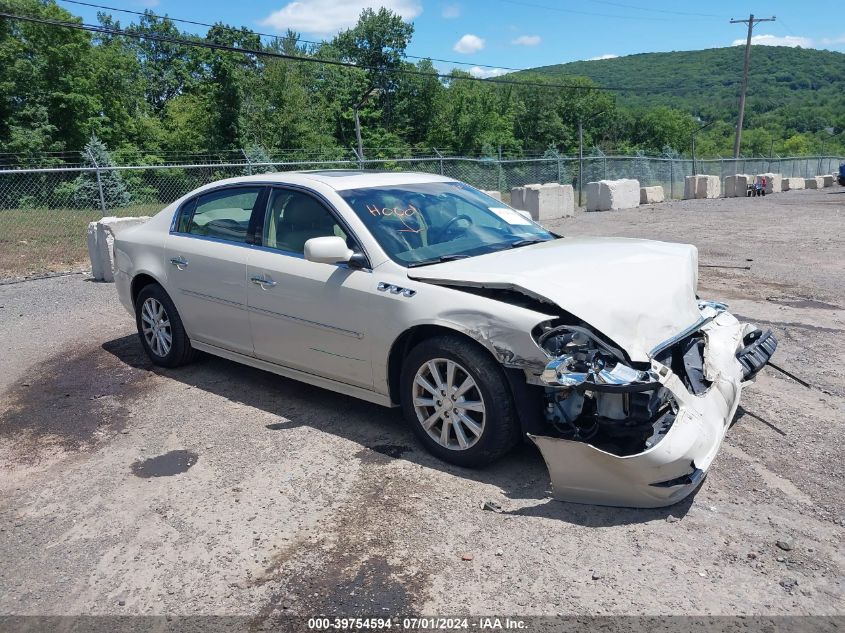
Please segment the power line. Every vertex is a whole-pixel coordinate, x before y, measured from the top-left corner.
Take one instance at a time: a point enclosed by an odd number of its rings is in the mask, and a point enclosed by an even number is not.
[[[156,14],[148,10],[143,12],[134,10],[114,7],[76,0],[59,0],[62,2],[94,8],[141,16],[146,16],[157,19],[209,28],[217,27],[230,32],[237,32],[240,30],[220,24],[211,24],[188,19]],[[404,57],[409,59],[428,60],[444,63],[467,66],[473,66],[519,72],[527,69],[498,66],[478,63],[405,54]],[[256,36],[277,39],[286,39],[281,35],[252,31]],[[311,44],[316,46],[325,45],[326,41],[315,41],[298,38],[297,41],[307,44]]]
[[[609,0],[586,0],[593,3],[637,10],[682,16],[706,17],[719,18],[723,18],[723,16],[713,14],[693,12],[677,11],[666,9],[658,9],[650,7],[646,7],[616,2]]]
[[[498,0],[498,2],[508,4],[551,11],[580,15],[595,17],[601,17],[615,19],[634,20],[657,21],[672,21],[672,18],[664,18],[645,16],[635,16],[594,12],[539,4],[517,0]]]
[[[351,62],[287,54],[274,51],[248,49],[205,41],[198,39],[187,39],[113,28],[79,22],[71,22],[0,12],[0,17],[27,22],[91,32],[101,34],[123,36],[140,40],[144,39],[194,47],[302,62],[335,66],[423,77],[433,77],[449,81],[473,81],[504,85],[595,92],[638,93],[649,93],[653,91],[649,88],[625,87],[554,83],[535,81],[524,81],[499,77],[489,78],[424,71],[411,68],[401,68],[389,69],[357,65]],[[663,89],[663,94],[673,94],[687,91],[684,89]],[[710,87],[723,87],[720,82]],[[532,68],[525,71],[531,72]]]
[[[429,72],[408,68],[389,69],[359,65],[349,62],[294,55],[273,51],[248,49],[200,40],[193,40],[106,27],[78,22],[69,22],[0,12],[0,16],[8,19],[110,35],[124,36],[136,39],[143,39],[221,51],[254,55],[258,57],[278,58],[293,61],[322,64],[333,66],[398,74],[427,77],[434,77],[450,81],[474,81],[494,84],[555,89],[576,90],[591,92],[639,92],[647,89],[605,87],[592,85],[548,83],[533,81],[523,81],[501,78],[483,78],[434,72]]]

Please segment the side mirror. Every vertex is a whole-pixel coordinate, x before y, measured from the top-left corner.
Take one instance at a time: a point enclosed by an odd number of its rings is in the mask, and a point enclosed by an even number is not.
[[[304,245],[304,256],[306,260],[317,263],[334,264],[349,262],[353,255],[353,251],[347,247],[346,241],[342,238],[338,236],[325,236],[308,239]]]

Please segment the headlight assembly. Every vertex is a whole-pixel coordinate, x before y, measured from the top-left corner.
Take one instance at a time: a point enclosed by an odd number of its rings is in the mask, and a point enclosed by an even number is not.
[[[548,385],[560,387],[577,387],[582,386],[587,389],[606,390],[643,390],[654,387],[659,377],[651,370],[639,370],[626,364],[622,352],[597,336],[585,327],[571,325],[565,325],[549,329],[538,337],[537,342],[552,359],[546,366],[541,376],[542,381]]]

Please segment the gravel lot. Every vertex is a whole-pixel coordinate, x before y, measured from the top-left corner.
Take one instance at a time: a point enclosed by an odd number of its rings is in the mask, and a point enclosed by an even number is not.
[[[162,370],[149,365],[135,336],[133,322],[118,303],[113,288],[78,275],[0,286],[0,614],[239,614],[258,627],[283,614],[399,615],[404,614],[845,614],[845,554],[842,545],[845,516],[845,263],[845,188],[744,199],[675,202],[630,211],[579,215],[551,226],[563,233],[646,237],[697,244],[703,266],[701,272],[701,295],[726,300],[735,313],[776,331],[781,344],[775,361],[811,385],[810,389],[769,368],[746,393],[736,423],[698,494],[675,506],[656,510],[601,508],[548,500],[549,480],[538,451],[527,445],[488,470],[473,472],[439,463],[422,450],[395,412],[211,357],[180,370]],[[487,499],[501,504],[501,514],[480,509]]]

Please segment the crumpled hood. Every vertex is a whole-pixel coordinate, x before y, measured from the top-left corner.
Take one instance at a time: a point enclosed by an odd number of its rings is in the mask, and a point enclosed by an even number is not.
[[[587,323],[625,349],[633,361],[645,361],[653,348],[697,322],[701,317],[695,296],[698,260],[697,249],[691,245],[635,239],[572,237],[450,262],[409,269],[408,276],[414,279],[444,284],[519,290],[530,296],[550,301]]]

